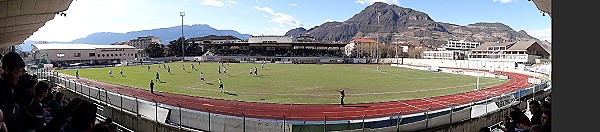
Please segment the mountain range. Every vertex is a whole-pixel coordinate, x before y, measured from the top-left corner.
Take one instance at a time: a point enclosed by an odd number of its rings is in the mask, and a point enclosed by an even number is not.
[[[302,27],[290,30],[284,35],[291,36],[299,36],[303,34],[308,34],[318,40],[334,42],[348,42],[356,38],[366,38],[377,39],[383,43],[406,43],[423,44],[437,46],[447,43],[448,40],[461,40],[479,42],[483,43],[486,42],[519,41],[531,40],[539,42],[541,46],[550,51],[551,49],[551,43],[547,41],[542,41],[529,35],[524,30],[516,31],[504,24],[496,22],[492,23],[486,22],[481,22],[462,26],[454,24],[435,21],[431,18],[426,13],[409,8],[405,8],[380,2],[375,3],[366,7],[362,11],[345,21],[341,22],[327,22],[307,30]]]
[[[122,41],[127,41],[138,37],[147,36],[154,36],[159,38],[163,44],[168,44],[169,41],[175,40],[181,37],[181,26],[173,26],[173,27],[153,29],[148,30],[134,31],[123,33],[101,32],[91,34],[84,38],[82,38],[71,41],[71,43],[76,43],[99,44],[109,44]],[[242,34],[236,31],[232,30],[218,30],[209,26],[205,24],[196,24],[192,25],[183,25],[184,38],[202,37],[210,35],[219,35],[217,36],[226,35],[231,35],[237,37],[241,39],[246,39],[251,36],[248,34]]]
[[[134,39],[138,37],[149,36],[154,36],[159,38],[163,44],[168,44],[170,41],[178,39],[181,35],[181,26],[175,26],[171,27],[146,30],[137,31],[133,31],[125,33],[104,32],[100,32],[91,34],[84,38],[80,38],[69,42],[47,42],[50,43],[74,43],[97,44],[110,44],[123,41],[128,41]],[[246,39],[250,37],[250,34],[243,34],[233,30],[220,30],[213,28],[208,25],[204,24],[196,24],[192,25],[185,25],[183,26],[185,38],[202,37],[210,35],[223,35],[221,36],[229,35],[237,37],[241,39]],[[18,46],[24,51],[31,51],[31,44],[38,43],[38,41],[33,41],[29,40]]]

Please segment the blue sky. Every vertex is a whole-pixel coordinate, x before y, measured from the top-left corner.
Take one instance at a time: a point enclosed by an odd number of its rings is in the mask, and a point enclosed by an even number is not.
[[[185,12],[184,25],[201,24],[207,24],[212,27],[221,30],[235,30],[241,33],[256,35],[283,35],[288,30],[299,27],[309,29],[328,21],[345,21],[368,6],[377,1],[425,12],[435,21],[464,25],[480,22],[502,22],[517,31],[524,30],[529,34],[539,39],[551,41],[551,17],[542,15],[533,2],[525,0],[75,0],[70,6],[65,17],[57,15],[31,36],[28,40],[42,41],[59,41],[66,42],[85,37],[90,34],[97,32],[115,32],[122,33],[134,31],[177,26],[181,26],[181,17],[179,12]]]

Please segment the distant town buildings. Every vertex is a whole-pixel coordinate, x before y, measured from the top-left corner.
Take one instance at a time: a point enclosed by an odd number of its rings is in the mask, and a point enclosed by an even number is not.
[[[462,60],[466,59],[469,52],[471,50],[481,45],[481,43],[477,42],[472,42],[461,40],[457,41],[453,40],[449,40],[441,49],[442,50],[432,51],[424,51],[423,54],[423,58],[428,59],[441,59],[458,60]]]
[[[366,50],[368,49],[364,48],[367,45],[374,45],[377,43],[376,40],[363,38],[358,38],[349,42],[344,48],[344,54],[347,56],[353,56],[355,53],[357,58],[362,58],[366,56],[361,56],[360,52],[361,53]]]
[[[152,36],[146,36],[142,37],[138,37],[135,39],[129,40],[129,41],[128,45],[132,46],[138,49],[145,49],[151,44],[162,44],[162,43],[158,37]]]
[[[158,37],[152,36],[144,36],[142,37],[138,37],[134,39],[127,41],[117,42],[110,45],[127,45],[135,47],[138,56],[141,60],[145,60],[145,58],[149,57],[148,53],[145,52],[145,49],[151,44],[162,44],[162,43]]]

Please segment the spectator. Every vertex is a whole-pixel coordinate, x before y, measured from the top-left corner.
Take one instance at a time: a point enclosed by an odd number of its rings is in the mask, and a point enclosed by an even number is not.
[[[523,123],[521,115],[522,112],[521,112],[517,110],[512,110],[509,114],[510,119],[508,122],[506,118],[505,121],[505,127],[507,127],[503,130],[506,132],[519,132],[524,131],[530,128],[529,127],[529,126]]]
[[[64,108],[66,101],[64,98],[64,93],[59,91],[60,92],[56,92],[53,100],[50,101],[47,106],[48,108],[53,109],[59,107]]]
[[[541,110],[550,110],[551,109],[551,105],[550,102],[546,101],[543,101],[541,104]]]
[[[41,100],[42,104],[45,104],[43,105],[48,106],[53,99],[54,101],[55,96],[54,98],[55,93],[49,88],[48,88],[46,97]]]
[[[30,104],[35,97],[35,89],[37,82],[38,81],[30,80],[31,79],[24,81],[18,81],[22,84],[18,84],[22,87],[19,87],[16,89],[14,94],[17,105],[22,109],[19,110],[20,116],[23,116],[23,111],[25,111],[25,107],[30,105]]]
[[[72,111],[70,120],[61,128],[61,132],[74,132],[91,131],[93,126],[94,126],[96,116],[97,108],[95,105],[90,102],[83,100],[82,100]]]
[[[530,125],[531,123],[529,119],[522,110],[517,107],[513,107],[513,111],[518,111],[519,115],[519,119],[518,119],[520,122],[521,123],[528,126],[532,126]]]
[[[44,107],[42,103],[40,102],[46,95],[50,86],[47,83],[43,82],[38,82],[38,83],[35,88],[35,98],[30,102],[28,106],[24,107],[25,110],[23,116],[25,130],[32,131],[40,131],[44,125],[45,124],[44,113]]]
[[[541,121],[542,123],[541,128],[542,126],[541,131],[544,132],[551,132],[551,111],[549,110],[545,110],[542,112]]]
[[[4,120],[7,127],[7,131],[14,132],[22,131],[20,127],[21,125],[18,120],[20,118],[18,114],[18,106],[15,99],[13,92],[15,89],[18,81],[21,76],[26,72],[24,68],[25,68],[25,64],[22,58],[15,52],[8,52],[2,59],[2,68],[4,72],[2,75],[2,81],[0,85],[0,108],[3,112]]]
[[[534,101],[529,102],[529,110],[532,115],[531,120],[531,125],[541,125],[541,116],[542,112],[540,108],[540,103],[536,100],[532,100]]]
[[[49,110],[52,116],[52,118],[44,128],[42,131],[47,132],[56,132],[60,131],[61,127],[67,122],[68,117],[65,112],[64,109],[65,108],[58,107],[57,108],[53,108]]]
[[[82,102],[84,101],[83,99],[79,98],[75,98],[71,100],[67,103],[67,104],[64,109],[64,111],[67,117],[70,117],[72,112],[73,112],[76,107]]]
[[[64,97],[64,93],[60,92],[56,92],[55,95],[56,93],[55,99],[51,101],[47,107],[48,109],[50,107],[49,112],[52,117],[43,131],[52,132],[60,131],[61,126],[65,124],[67,120],[68,116],[65,113],[65,107],[67,103]]]

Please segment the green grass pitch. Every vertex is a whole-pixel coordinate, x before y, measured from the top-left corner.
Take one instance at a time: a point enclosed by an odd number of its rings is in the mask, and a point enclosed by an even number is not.
[[[391,101],[409,99],[429,97],[470,91],[476,88],[476,77],[472,76],[454,74],[439,72],[425,71],[381,65],[378,73],[376,65],[326,64],[266,64],[263,70],[261,64],[249,63],[225,63],[227,70],[227,75],[218,73],[218,67],[222,64],[204,62],[199,65],[195,62],[175,62],[164,64],[171,68],[171,74],[160,64],[150,64],[151,68],[148,72],[147,65],[139,66],[128,66],[79,69],[80,77],[87,78],[109,83],[149,90],[150,80],[155,80],[155,74],[159,71],[161,82],[155,82],[155,91],[189,95],[202,97],[253,102],[287,103],[304,104],[338,104],[340,95],[337,90],[344,89],[346,94],[345,103],[361,103]],[[508,81],[504,79],[480,77],[480,88],[487,88],[499,85]],[[258,67],[258,76],[249,76],[250,68]],[[75,76],[75,69],[59,70],[59,72]],[[224,85],[225,94],[220,92],[218,81],[220,77]],[[206,82],[200,81],[200,72],[204,72]],[[194,64],[197,70],[192,69],[190,64]],[[112,69],[112,77],[107,73]],[[122,77],[119,72],[122,69],[124,72]],[[185,72],[182,65],[185,65]]]

